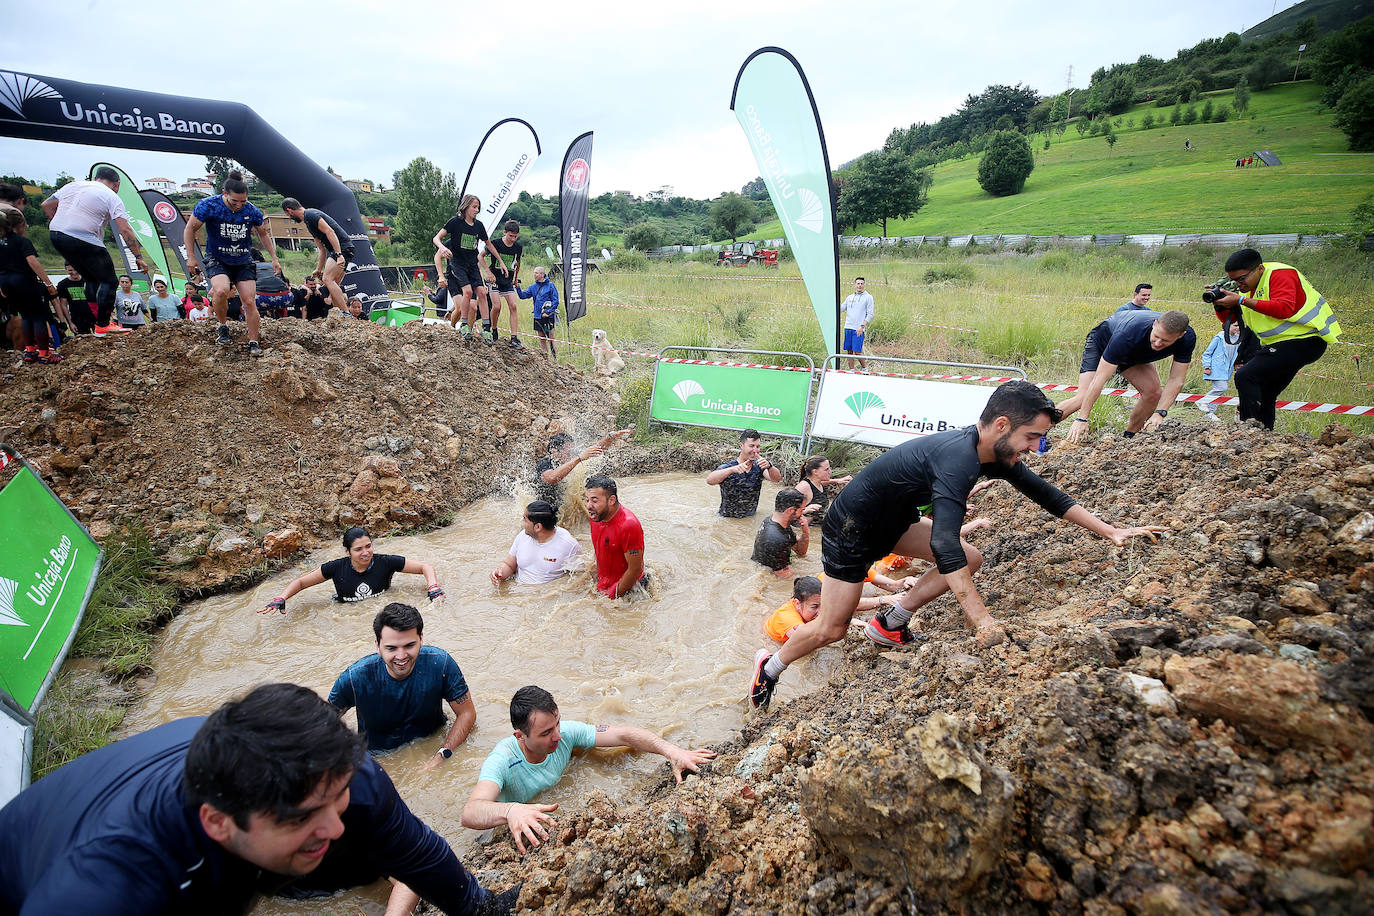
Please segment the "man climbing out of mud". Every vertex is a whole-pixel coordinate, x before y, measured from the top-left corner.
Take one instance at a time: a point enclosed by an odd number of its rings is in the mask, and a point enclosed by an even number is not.
[[[799,659],[842,638],[858,604],[869,565],[891,552],[935,562],[891,608],[876,615],[867,625],[864,636],[882,646],[909,646],[918,640],[907,626],[914,612],[950,590],[955,594],[980,646],[988,648],[1006,639],[1004,631],[989,612],[971,579],[983,561],[979,551],[959,536],[970,494],[979,477],[1003,478],[1044,509],[1121,546],[1131,537],[1144,536],[1156,541],[1157,526],[1119,528],[1103,521],[1024,466],[1021,460],[1061,416],[1053,401],[1031,382],[1013,380],[994,390],[976,425],[908,441],[892,449],[864,468],[836,499],[823,522],[822,559],[825,575],[818,618],[797,629],[776,655],[760,649],[755,661],[749,701],[756,708],[767,708],[782,671]]]
[[[676,781],[681,784],[684,772],[694,772],[717,755],[709,750],[688,750],[636,726],[609,726],[562,720],[552,694],[534,685],[519,688],[510,703],[510,715],[514,734],[499,742],[483,764],[478,781],[462,810],[461,823],[470,829],[485,830],[506,824],[521,854],[547,840],[558,804],[527,804],[531,799],[557,782],[565,770],[575,749],[623,747],[664,756],[671,764]]]

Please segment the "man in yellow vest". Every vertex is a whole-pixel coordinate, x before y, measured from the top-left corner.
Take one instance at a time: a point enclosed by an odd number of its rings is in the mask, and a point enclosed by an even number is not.
[[[1240,420],[1257,419],[1271,430],[1275,425],[1276,400],[1302,367],[1315,362],[1342,333],[1330,304],[1295,267],[1277,262],[1265,263],[1259,251],[1248,248],[1234,252],[1225,263],[1226,274],[1241,288],[1241,294],[1227,292],[1213,303],[1220,317],[1229,309],[1241,308],[1245,324],[1257,336],[1261,349],[1235,374]]]

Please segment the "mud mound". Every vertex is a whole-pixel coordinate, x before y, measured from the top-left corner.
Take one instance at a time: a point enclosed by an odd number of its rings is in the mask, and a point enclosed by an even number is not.
[[[845,663],[829,689],[753,718],[705,777],[676,788],[665,778],[644,803],[617,806],[603,797],[565,817],[556,843],[522,860],[505,841],[487,848],[487,866],[526,881],[521,906],[542,913],[1309,913],[1374,911],[1374,785],[1371,674],[1374,670],[1374,441],[1277,437],[1253,427],[1185,427],[1170,423],[1152,437],[1055,450],[1039,467],[1092,509],[1118,523],[1157,523],[1170,528],[1160,544],[1120,548],[1048,517],[1002,484],[981,498],[998,527],[974,536],[988,557],[978,582],[1012,637],[1003,646],[980,652],[963,632],[953,598],[941,598],[920,621],[931,639],[916,651],[878,650],[853,635],[842,645]]]
[[[242,324],[233,347],[217,347],[209,327],[166,322],[119,338],[80,338],[63,349],[67,360],[59,367],[25,367],[12,355],[0,375],[0,439],[21,449],[99,540],[130,523],[142,524],[168,563],[171,580],[185,590],[213,588],[260,573],[267,562],[336,539],[344,527],[362,523],[378,533],[439,524],[457,506],[524,481],[553,432],[568,430],[584,441],[613,428],[617,397],[598,389],[581,373],[526,351],[463,342],[447,329],[413,323],[396,330],[337,316],[321,323],[290,320],[264,323],[265,356],[248,358]],[[671,457],[679,467],[706,467],[712,457],[678,449]],[[630,448],[611,457],[638,466],[653,459]]]

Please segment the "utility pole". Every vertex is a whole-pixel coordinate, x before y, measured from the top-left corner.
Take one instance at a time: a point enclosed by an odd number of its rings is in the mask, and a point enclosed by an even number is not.
[[[1302,53],[1306,47],[1305,43],[1298,48],[1298,56],[1294,72],[1293,81],[1297,81],[1298,70]]]

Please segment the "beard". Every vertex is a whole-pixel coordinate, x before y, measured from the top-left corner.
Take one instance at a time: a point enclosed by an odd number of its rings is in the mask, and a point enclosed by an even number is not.
[[[1020,453],[1010,444],[1010,432],[1004,435],[995,441],[993,446],[994,456],[998,463],[1009,467],[1014,464],[1014,460]]]

